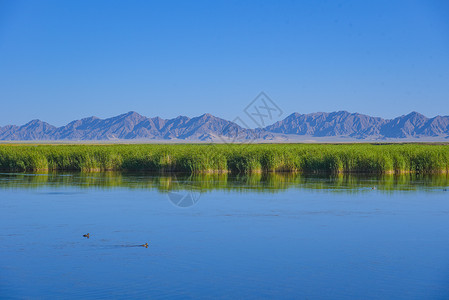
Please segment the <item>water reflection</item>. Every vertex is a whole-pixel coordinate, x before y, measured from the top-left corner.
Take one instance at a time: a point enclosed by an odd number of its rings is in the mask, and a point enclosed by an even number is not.
[[[315,190],[325,190],[350,193],[367,192],[374,190],[389,191],[399,190],[403,191],[426,190],[444,191],[449,185],[449,174],[420,175],[416,174],[392,175],[391,174],[374,176],[345,174],[335,175],[320,175],[280,173],[233,175],[225,174],[157,174],[116,172],[80,173],[48,173],[44,174],[32,173],[0,173],[0,188],[24,188],[57,187],[104,188],[156,189],[163,193],[167,193],[174,204],[178,206],[194,205],[198,200],[200,193],[216,190],[221,190],[261,192],[269,192],[274,193],[291,188]]]
[[[448,294],[449,208],[448,193],[443,191],[449,184],[447,175],[422,176],[416,175],[384,176],[277,174],[231,175],[201,175],[126,173],[97,173],[0,174],[0,292],[1,298],[29,299],[39,295],[45,298],[218,298],[222,295],[241,299],[278,298],[284,294],[301,299],[364,299],[368,298],[391,299],[445,299]],[[167,200],[177,207],[185,208],[197,203],[191,210],[173,208]]]

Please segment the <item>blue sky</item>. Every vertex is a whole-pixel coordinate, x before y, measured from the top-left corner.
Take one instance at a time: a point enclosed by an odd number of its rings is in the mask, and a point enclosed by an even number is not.
[[[449,2],[442,0],[412,1],[120,1],[42,1],[0,0],[0,125],[19,124],[38,118],[55,125],[62,125],[72,120],[93,115],[103,118],[133,110],[147,116],[169,118],[180,115],[197,116],[206,112],[228,119],[242,115],[244,107],[263,90],[283,109],[284,113],[345,110],[389,118],[415,111],[431,116],[449,114]]]

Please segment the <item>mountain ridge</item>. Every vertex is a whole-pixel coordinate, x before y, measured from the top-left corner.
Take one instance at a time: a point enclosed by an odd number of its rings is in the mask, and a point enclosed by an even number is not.
[[[249,129],[232,122],[207,113],[191,118],[181,115],[171,119],[165,119],[158,117],[149,118],[132,111],[116,116],[104,119],[93,116],[71,121],[66,125],[57,127],[36,118],[23,125],[7,125],[0,128],[0,140],[16,141],[21,140],[58,140],[75,141],[104,140],[108,141],[121,140],[175,140],[217,142],[230,142],[254,140],[277,141],[293,141],[301,137],[322,138],[344,138],[356,140],[416,139],[425,138],[431,138],[445,140],[449,139],[449,116],[437,116],[429,118],[415,111],[392,119],[385,119],[357,113],[351,113],[345,110],[333,112],[320,112],[305,114],[294,112],[283,119],[263,128]]]

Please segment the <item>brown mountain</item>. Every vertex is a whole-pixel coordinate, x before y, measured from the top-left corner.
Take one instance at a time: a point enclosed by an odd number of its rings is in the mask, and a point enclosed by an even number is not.
[[[304,135],[319,137],[332,136],[346,136],[358,138],[362,138],[370,136],[379,136],[381,126],[385,124],[386,121],[381,118],[364,115],[356,113],[351,113],[344,111],[338,111],[340,112],[324,113],[323,112],[308,114],[304,114],[294,113],[283,120],[266,127],[265,129],[270,132],[287,134]]]
[[[235,123],[207,114],[192,118],[181,116],[172,119],[148,118],[135,112],[129,112],[112,118],[102,119],[95,117],[91,117],[73,121],[63,127],[56,127],[39,120],[34,120],[22,126],[8,125],[0,128],[0,140],[78,140],[82,141],[91,140],[169,140],[235,142],[252,140],[294,141],[301,137],[327,138],[332,137],[342,137],[355,140],[410,139],[429,138],[443,140],[449,139],[449,116],[437,116],[433,118],[428,118],[421,114],[414,112],[389,120],[356,113],[350,113],[346,111],[329,113],[322,112],[309,114],[293,113],[281,121],[275,123],[263,129],[250,129],[244,128]]]
[[[449,116],[439,116],[432,118],[428,118],[421,114],[414,112],[389,120],[356,113],[350,113],[346,111],[328,113],[319,112],[321,113],[304,114],[294,113],[283,120],[266,127],[265,130],[274,133],[296,135],[305,135],[315,137],[349,137],[357,139],[382,139],[391,138],[396,139],[413,138],[436,137],[444,139],[449,138]]]
[[[259,138],[262,139],[268,139],[272,138],[273,134],[258,130],[245,129],[235,123],[207,114],[193,118],[182,116],[172,119],[165,120],[158,117],[152,118],[145,117],[135,112],[127,112],[129,113],[106,119],[100,119],[96,117],[91,117],[73,121],[66,125],[58,128],[48,124],[39,120],[34,120],[22,126],[9,125],[4,127],[0,127],[0,140],[127,140],[131,139],[144,140],[171,140],[176,139],[198,141],[233,141],[237,139],[242,140]]]

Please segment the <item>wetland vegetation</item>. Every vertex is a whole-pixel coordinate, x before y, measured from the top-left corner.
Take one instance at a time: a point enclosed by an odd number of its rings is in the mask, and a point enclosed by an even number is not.
[[[314,173],[369,173],[373,174],[410,173],[449,173],[449,146],[432,144],[253,144],[178,144],[88,145],[0,144],[0,169],[9,172],[42,171],[81,171],[85,172],[102,171],[136,171],[202,173],[263,173],[267,172]]]

